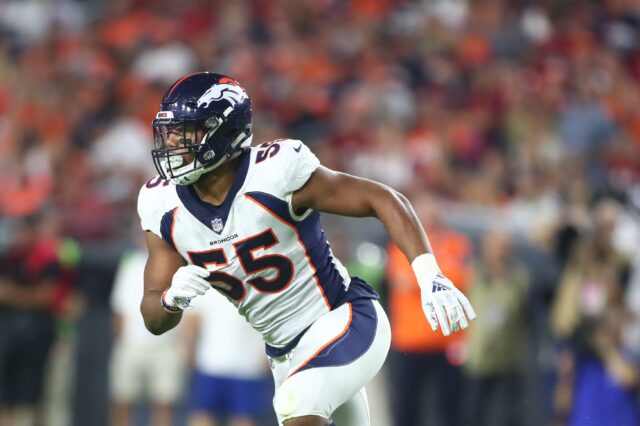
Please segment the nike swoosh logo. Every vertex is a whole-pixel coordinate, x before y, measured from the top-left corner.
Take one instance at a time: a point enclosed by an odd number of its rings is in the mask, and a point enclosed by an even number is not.
[[[302,144],[301,144],[297,147],[292,149],[295,149],[293,150],[299,153],[302,147]]]

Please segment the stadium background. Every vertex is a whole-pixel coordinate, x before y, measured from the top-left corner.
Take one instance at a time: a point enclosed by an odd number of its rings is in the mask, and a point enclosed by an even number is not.
[[[473,325],[485,334],[469,333],[446,356],[456,366],[474,353],[485,368],[462,367],[457,389],[460,413],[486,403],[499,413],[516,412],[517,424],[639,424],[637,387],[639,374],[640,252],[640,2],[631,0],[575,1],[497,1],[286,0],[224,1],[202,0],[5,0],[0,3],[0,251],[4,253],[23,228],[37,222],[41,238],[57,241],[57,256],[67,274],[52,305],[58,319],[57,339],[52,349],[46,394],[48,425],[105,425],[108,411],[106,370],[111,342],[108,300],[116,264],[137,230],[135,202],[139,186],[152,176],[150,123],[165,88],[181,75],[200,69],[228,73],[241,82],[253,98],[255,143],[288,136],[306,141],[326,166],[382,181],[416,199],[429,192],[446,225],[473,243],[463,265],[470,268],[469,292],[486,266],[487,235],[508,235],[507,248],[525,268],[528,279],[516,296],[513,332],[503,336],[500,327]],[[329,217],[324,220],[336,253],[389,295],[385,269],[387,239],[374,220],[352,220]],[[389,403],[397,389],[388,365],[370,389],[375,426],[390,426]],[[485,401],[486,394],[468,391],[507,377],[519,392],[508,398]],[[501,341],[519,357],[504,368],[489,365],[493,343]],[[607,415],[630,414],[624,420],[601,423],[587,408],[610,406],[619,407]],[[430,409],[441,404],[427,391],[419,402],[434,426],[447,423]],[[601,382],[575,384],[585,365],[600,374]],[[496,317],[492,300],[480,302],[479,316]],[[508,285],[491,290],[497,300],[511,291]]]

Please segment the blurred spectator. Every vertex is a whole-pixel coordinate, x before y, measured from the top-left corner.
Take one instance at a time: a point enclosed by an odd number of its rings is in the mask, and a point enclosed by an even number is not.
[[[195,306],[193,310],[187,312],[181,326],[188,329],[194,338],[193,349],[194,374],[189,404],[189,426],[256,426],[267,417],[269,425],[276,420],[266,416],[271,411],[270,398],[273,393],[271,376],[269,372],[264,344],[261,338],[223,295],[217,292],[209,292]]]
[[[526,338],[526,316],[524,310],[528,288],[528,275],[524,266],[515,260],[515,255],[508,236],[502,231],[490,231],[483,237],[482,254],[476,266],[473,278],[470,283],[469,296],[478,316],[474,324],[467,333],[468,358],[465,365],[468,381],[464,386],[465,402],[463,409],[464,417],[463,424],[507,426],[517,426],[523,424],[522,409],[522,390],[521,365],[524,353],[524,342]]]
[[[391,245],[388,250],[387,278],[390,321],[392,329],[392,341],[390,357],[390,383],[392,390],[392,416],[394,425],[418,425],[427,423],[426,413],[421,410],[425,396],[435,403],[440,425],[459,425],[461,384],[459,368],[463,361],[463,335],[458,334],[445,338],[440,330],[433,332],[424,318],[422,309],[420,291],[411,266],[397,246]],[[438,199],[420,193],[413,200],[413,205],[420,220],[429,234],[430,242],[442,271],[463,291],[467,288],[471,243],[467,237],[446,227],[440,216]]]
[[[75,426],[84,426],[88,424],[95,426],[107,426],[110,418],[109,393],[109,368],[114,337],[113,328],[113,315],[110,304],[110,295],[113,287],[116,269],[128,244],[124,241],[115,239],[115,241],[94,241],[86,240],[80,245],[81,257],[74,283],[76,307],[76,318],[74,338],[71,413],[72,411],[71,424]],[[121,220],[121,229],[127,230],[127,223]],[[131,216],[131,209],[125,209],[125,213]]]
[[[624,299],[628,314],[624,325],[622,338],[625,350],[635,359],[640,361],[640,244],[637,243],[640,239],[640,185],[636,185],[629,191],[625,210],[619,217],[616,223],[613,238],[613,243],[615,248],[629,258],[630,266],[629,283],[624,295]]]
[[[135,421],[136,408],[148,402],[150,408],[149,424],[156,426],[172,426],[173,422],[173,409],[181,396],[186,373],[185,342],[180,340],[180,330],[175,329],[160,336],[152,336],[144,325],[139,306],[143,291],[143,277],[147,254],[141,241],[138,248],[124,254],[117,271],[111,297],[115,338],[111,361],[110,384],[112,405],[111,424],[115,426],[130,426],[141,423]]]
[[[558,368],[558,382],[555,399],[558,420],[562,422],[565,415],[569,425],[640,425],[640,413],[633,393],[639,382],[640,376],[637,361],[630,358],[623,345],[622,330],[627,316],[623,296],[628,277],[628,259],[614,249],[612,238],[614,229],[621,208],[615,201],[604,199],[595,206],[591,233],[583,236],[577,245],[566,268],[555,300],[552,319],[555,333],[566,345],[560,354]]]
[[[0,424],[34,426],[43,422],[41,401],[46,367],[50,350],[55,339],[55,314],[61,306],[63,295],[68,286],[70,277],[59,259],[60,242],[55,235],[55,222],[43,214],[19,219],[13,241],[0,258]]]

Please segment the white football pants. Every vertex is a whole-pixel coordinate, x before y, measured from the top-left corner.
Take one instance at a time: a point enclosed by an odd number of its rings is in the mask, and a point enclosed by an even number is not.
[[[296,347],[288,354],[270,359],[276,388],[273,404],[280,424],[291,418],[313,415],[333,420],[337,426],[370,426],[368,403],[364,386],[378,373],[384,362],[390,346],[391,334],[388,318],[377,300],[357,299],[328,312],[313,323],[303,336]]]

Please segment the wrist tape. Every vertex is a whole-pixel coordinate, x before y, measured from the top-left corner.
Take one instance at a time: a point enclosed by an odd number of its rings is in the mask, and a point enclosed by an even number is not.
[[[429,253],[425,253],[416,257],[411,263],[412,268],[417,279],[419,284],[427,277],[431,278],[441,272],[439,267],[433,254]]]
[[[174,313],[179,313],[183,311],[182,309],[176,306],[170,305],[166,300],[166,294],[169,288],[168,286],[163,292],[161,296],[161,304],[163,308],[166,312],[176,314]]]

